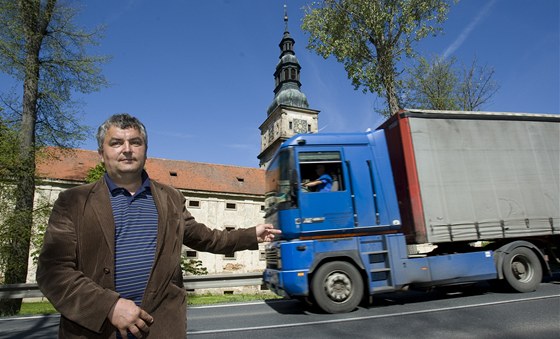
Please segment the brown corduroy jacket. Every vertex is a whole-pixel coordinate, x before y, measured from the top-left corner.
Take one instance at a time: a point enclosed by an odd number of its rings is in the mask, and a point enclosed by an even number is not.
[[[104,178],[96,182],[69,189],[60,193],[50,217],[38,263],[37,280],[40,289],[61,314],[59,338],[115,338],[116,330],[107,319],[108,313],[119,297],[114,285],[114,269],[115,229],[108,189]],[[211,229],[196,221],[186,209],[184,195],[174,188],[151,181],[151,190],[159,216],[156,255],[141,307],[154,317],[148,338],[184,338],[186,334],[186,294],[183,288],[180,261],[182,244],[196,250],[222,254],[248,249],[258,249],[255,227],[228,232]]]

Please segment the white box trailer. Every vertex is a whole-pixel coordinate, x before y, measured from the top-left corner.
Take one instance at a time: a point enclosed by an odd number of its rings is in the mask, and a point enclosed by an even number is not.
[[[405,233],[409,243],[438,243],[556,235],[560,233],[560,115],[452,111],[406,110],[381,125],[386,132]]]

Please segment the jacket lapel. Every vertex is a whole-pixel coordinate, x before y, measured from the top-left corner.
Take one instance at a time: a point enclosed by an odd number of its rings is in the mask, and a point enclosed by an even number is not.
[[[109,191],[104,179],[103,177],[101,180],[97,181],[90,191],[89,203],[97,219],[97,222],[102,232],[107,245],[111,252],[112,256],[114,256],[115,239],[115,227],[112,208],[109,196]],[[88,202],[86,202],[86,206],[88,206]]]
[[[149,182],[151,183],[150,187],[156,208],[158,212],[158,231],[156,253],[156,257],[154,262],[157,262],[158,257],[161,251],[167,231],[168,205],[167,201],[168,197],[162,186],[156,182],[152,180]]]

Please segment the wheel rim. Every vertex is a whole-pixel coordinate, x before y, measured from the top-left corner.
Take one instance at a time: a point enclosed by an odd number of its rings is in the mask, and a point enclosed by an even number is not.
[[[528,282],[532,279],[534,274],[534,270],[529,260],[525,256],[521,255],[517,255],[512,258],[511,263],[511,269],[512,273],[516,280],[523,282]]]
[[[325,289],[326,293],[331,300],[338,302],[343,302],[347,300],[350,296],[352,292],[352,283],[348,276],[340,272],[334,272],[328,276],[325,281]]]

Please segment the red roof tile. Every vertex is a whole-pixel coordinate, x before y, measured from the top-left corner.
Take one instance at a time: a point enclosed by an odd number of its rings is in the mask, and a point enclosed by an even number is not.
[[[185,161],[171,160],[156,158],[148,158],[145,167],[151,178],[165,184],[181,189],[202,191],[260,195],[264,195],[265,190],[264,185],[265,181],[264,170],[257,168],[213,164]],[[75,149],[65,150],[53,147],[48,147],[41,153],[47,156],[38,156],[37,165],[37,173],[39,177],[47,179],[78,181],[83,182],[89,170],[97,165],[100,160],[98,153],[94,151]]]

